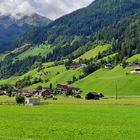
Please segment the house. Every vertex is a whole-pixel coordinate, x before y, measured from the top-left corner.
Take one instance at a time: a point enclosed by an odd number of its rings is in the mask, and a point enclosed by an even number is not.
[[[65,85],[57,84],[56,93],[58,94],[62,94],[60,93],[64,94],[72,92],[72,88],[67,85]]]
[[[21,95],[31,97],[34,93],[34,91],[30,90],[20,90],[18,91]]]
[[[36,98],[26,98],[25,101],[25,105],[40,105],[40,99]]]
[[[99,100],[100,96],[101,95],[95,92],[90,92],[84,97],[88,100]]]
[[[135,67],[133,71],[131,71],[131,74],[140,74],[140,67]]]
[[[54,93],[52,89],[48,88],[43,88],[40,90],[36,91],[35,95],[40,97],[42,97],[40,96],[45,97]]]
[[[81,92],[80,88],[72,88],[72,93],[76,94],[80,94]]]
[[[112,69],[113,68],[112,64],[107,64],[103,67],[106,69]]]
[[[81,67],[85,68],[89,66],[86,64],[81,64]]]
[[[140,67],[140,62],[134,62],[131,64],[135,67]]]

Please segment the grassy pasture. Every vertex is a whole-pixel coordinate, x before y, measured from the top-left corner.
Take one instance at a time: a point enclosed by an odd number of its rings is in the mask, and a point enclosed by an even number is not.
[[[35,56],[39,55],[44,56],[52,51],[52,46],[48,44],[41,44],[41,45],[34,48],[30,48],[17,56],[14,58],[14,62],[16,60],[22,60],[30,56]]]
[[[138,140],[140,137],[140,118],[139,120],[140,112],[140,99],[121,99],[117,100],[113,99],[104,99],[97,101],[89,101],[81,100],[70,98],[63,98],[59,97],[58,101],[48,100],[48,105],[34,106],[20,106],[16,105],[10,106],[4,105],[0,106],[0,139],[5,140],[11,139],[16,140],[30,139],[31,140],[90,140],[127,140]],[[0,97],[0,102],[2,99],[7,100],[8,97]],[[132,102],[134,103],[132,106]]]
[[[97,47],[90,50],[85,53],[81,56],[74,60],[77,62],[79,59],[87,59],[96,58],[94,57],[98,56],[99,51],[101,54],[104,50],[105,51],[110,48],[110,45],[108,44],[103,45],[97,46]]]
[[[133,56],[129,58],[128,58],[127,62],[129,62],[140,61],[140,54],[137,54]]]
[[[116,88],[116,84],[118,88],[118,92],[119,96],[139,96],[140,94],[140,88],[139,84],[140,80],[140,76],[139,74],[133,75],[129,74],[128,76],[126,73],[130,72],[131,68],[127,68],[123,69],[122,67],[118,66],[111,70],[101,69],[84,78],[80,80],[73,84],[73,86],[79,87],[82,89],[83,93],[84,94],[85,94],[91,91],[96,91],[101,92],[106,96],[115,96]]]

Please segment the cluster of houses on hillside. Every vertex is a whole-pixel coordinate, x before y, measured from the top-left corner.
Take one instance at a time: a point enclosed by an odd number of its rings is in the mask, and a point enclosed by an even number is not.
[[[59,94],[80,94],[81,92],[81,90],[79,88],[71,87],[67,85],[58,84],[56,88],[54,90],[49,88],[44,87],[38,90],[19,90],[18,93],[25,96],[30,97],[33,95],[40,97],[47,97],[48,95]]]
[[[127,62],[126,65],[126,67],[132,67],[134,69],[129,73],[134,74],[140,74],[140,62]],[[104,65],[104,68],[107,69],[112,69],[113,67],[113,65],[111,64],[108,64]],[[120,65],[123,66],[123,64]]]

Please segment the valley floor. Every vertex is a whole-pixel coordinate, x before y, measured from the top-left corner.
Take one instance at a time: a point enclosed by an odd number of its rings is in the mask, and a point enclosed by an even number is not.
[[[43,104],[39,106],[34,106],[12,105],[0,105],[0,139],[5,140],[13,139],[14,140],[75,140],[119,140],[136,140],[140,139],[140,118],[139,120],[140,112],[140,98],[121,98],[117,100],[111,98],[98,100],[99,101],[87,101],[83,99],[75,99],[71,97],[68,98],[60,97],[55,101],[51,99],[47,100],[42,100]],[[0,103],[5,102],[9,103],[11,102],[15,102],[15,98],[4,97],[0,97]]]

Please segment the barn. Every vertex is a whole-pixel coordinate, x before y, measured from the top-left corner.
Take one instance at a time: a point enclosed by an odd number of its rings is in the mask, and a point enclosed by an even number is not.
[[[40,105],[40,99],[36,98],[26,98],[25,101],[25,105]]]

